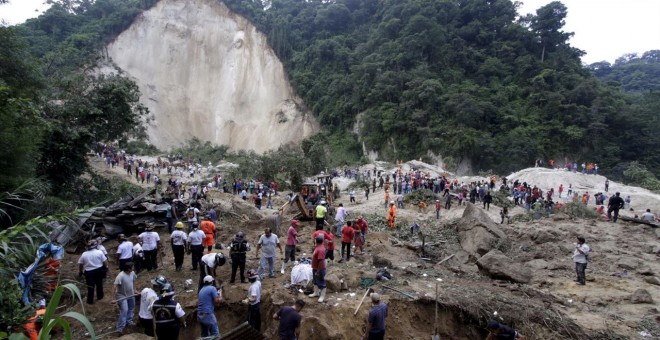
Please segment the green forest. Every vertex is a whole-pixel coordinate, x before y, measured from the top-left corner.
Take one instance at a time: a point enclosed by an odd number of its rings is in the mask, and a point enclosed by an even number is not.
[[[639,170],[660,174],[660,136],[660,51],[650,51],[641,56],[627,54],[612,64],[606,62],[584,65],[579,61],[583,52],[568,44],[571,33],[562,31],[567,10],[561,2],[553,2],[524,17],[518,17],[515,3],[508,0],[271,0],[265,10],[261,0],[225,0],[225,4],[248,19],[268,37],[271,46],[284,64],[292,85],[322,125],[323,132],[303,142],[299,150],[283,151],[310,162],[309,171],[362,161],[362,144],[388,161],[426,157],[431,153],[441,155],[451,170],[462,163],[477,171],[506,172],[533,165],[535,158],[597,163],[604,172],[618,179],[632,163]],[[84,205],[80,175],[86,172],[85,154],[94,142],[117,140],[122,144],[144,138],[143,123],[149,114],[139,102],[139,89],[130,79],[120,76],[101,76],[93,71],[104,55],[104,46],[133,23],[138,14],[154,5],[157,0],[55,0],[45,13],[18,26],[0,27],[0,138],[2,142],[0,192],[10,192],[18,188],[33,195],[44,190],[63,199],[76,199]],[[25,189],[26,181],[39,189]]]

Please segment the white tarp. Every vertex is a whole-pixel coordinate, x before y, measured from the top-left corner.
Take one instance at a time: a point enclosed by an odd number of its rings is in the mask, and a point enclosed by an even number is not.
[[[294,285],[302,284],[304,285],[308,282],[312,282],[313,277],[311,264],[301,263],[296,265],[292,268],[291,277],[291,284]]]

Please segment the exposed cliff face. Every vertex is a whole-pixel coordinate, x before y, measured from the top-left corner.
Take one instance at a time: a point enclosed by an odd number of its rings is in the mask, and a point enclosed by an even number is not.
[[[297,142],[317,130],[318,126],[311,115],[303,111],[300,100],[294,93],[285,76],[283,66],[267,43],[266,37],[245,19],[233,13],[219,0],[162,0],[151,9],[145,12],[108,47],[108,53],[114,63],[136,81],[142,93],[141,101],[149,108],[155,119],[149,124],[148,133],[151,142],[160,148],[167,149],[194,137],[217,144],[227,144],[233,149],[250,149],[261,152],[289,142]]]

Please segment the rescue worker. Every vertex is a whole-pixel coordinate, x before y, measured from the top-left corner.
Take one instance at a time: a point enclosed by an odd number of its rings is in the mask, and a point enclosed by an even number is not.
[[[150,308],[151,304],[159,298],[157,292],[160,292],[163,286],[168,283],[165,277],[161,275],[155,279],[151,280],[152,288],[147,287],[142,290],[140,294],[140,307],[138,316],[140,323],[144,329],[144,333],[149,336],[154,337],[154,328],[153,317],[151,313]]]
[[[204,216],[199,228],[204,232],[205,236],[202,244],[205,249],[210,253],[212,249],[214,244],[214,240],[216,236],[217,229],[215,224]]]
[[[108,266],[107,258],[101,251],[97,249],[97,242],[94,240],[90,240],[87,245],[87,250],[80,257],[78,262],[79,266],[79,277],[84,275],[87,287],[87,304],[94,304],[94,293],[96,289],[97,300],[103,299],[104,295],[103,288],[103,279],[106,274]]]
[[[242,232],[238,232],[233,239],[230,244],[230,257],[232,261],[231,268],[231,275],[230,284],[235,282],[236,271],[240,268],[240,282],[245,284],[245,278],[244,274],[246,261],[246,253],[251,249],[248,243],[245,239],[245,234]]]
[[[312,257],[312,266],[313,276],[314,292],[308,296],[311,297],[319,297],[318,302],[322,303],[325,299],[326,287],[325,274],[326,276],[326,264],[325,257],[324,236],[318,235],[315,239],[315,243],[316,245]]]
[[[43,316],[46,311],[46,302],[44,298],[39,301],[39,309],[36,311],[34,316],[29,319],[24,325],[24,330],[23,334],[31,340],[37,340],[39,337],[39,333],[43,325]]]
[[[397,210],[395,206],[394,201],[390,201],[390,206],[388,210],[388,214],[387,218],[388,224],[390,228],[394,228]]]
[[[248,305],[247,321],[249,325],[256,329],[257,331],[261,332],[261,316],[260,312],[261,292],[261,283],[259,280],[258,272],[250,271],[248,273],[248,279],[250,283],[250,286],[248,290],[248,297],[242,301],[243,303]]]
[[[325,200],[321,200],[317,206],[315,211],[316,229],[317,230],[323,230],[324,222],[325,224],[325,216],[327,212],[327,208],[324,206],[328,203]]]
[[[210,253],[203,256],[202,257],[199,264],[200,266],[200,274],[198,291],[202,289],[203,284],[203,280],[205,276],[210,275],[214,278],[217,278],[216,272],[216,268],[225,264],[226,260],[222,253]]]
[[[508,326],[500,323],[494,320],[490,320],[487,324],[487,329],[489,334],[485,340],[509,339],[514,340],[523,340],[524,338],[519,332]]]
[[[205,236],[204,232],[198,229],[197,223],[193,223],[191,232],[189,233],[188,238],[189,251],[191,252],[192,268],[191,270],[196,270],[199,262],[203,254],[203,247],[202,243]]]
[[[174,257],[175,267],[175,271],[181,271],[184,258],[184,255],[187,244],[187,235],[181,230],[184,228],[184,224],[181,222],[176,222],[176,230],[171,233],[170,238],[172,250]]]
[[[172,286],[168,282],[161,287],[161,297],[152,303],[151,310],[153,319],[156,338],[160,340],[178,340],[179,332],[181,326],[186,327],[185,318],[184,320],[185,313],[180,304],[173,299],[174,291]]]
[[[133,256],[133,243],[127,239],[124,234],[119,234],[118,237],[120,243],[117,250],[117,256],[119,268],[122,268],[125,263],[132,262]]]

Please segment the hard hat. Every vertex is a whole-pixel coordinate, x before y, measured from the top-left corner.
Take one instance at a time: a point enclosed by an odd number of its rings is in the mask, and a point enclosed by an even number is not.
[[[154,285],[163,287],[162,286],[168,283],[167,279],[162,275],[160,275],[155,279],[151,280],[151,283]]]
[[[210,283],[214,282],[214,278],[210,275],[207,275],[203,278],[203,282],[206,283]]]
[[[236,235],[237,238],[242,239],[246,236],[245,235],[243,232],[238,232]]]
[[[167,284],[162,285],[161,289],[161,293],[163,297],[174,295],[174,290],[171,284],[169,283],[165,283]]]
[[[177,222],[175,226],[178,229],[182,229],[184,228],[184,224],[181,222]]]
[[[248,278],[254,280],[258,278],[258,274],[256,270],[248,270],[247,274]]]
[[[215,258],[216,266],[221,266],[225,264],[226,260],[223,254],[221,253],[216,253]]]

